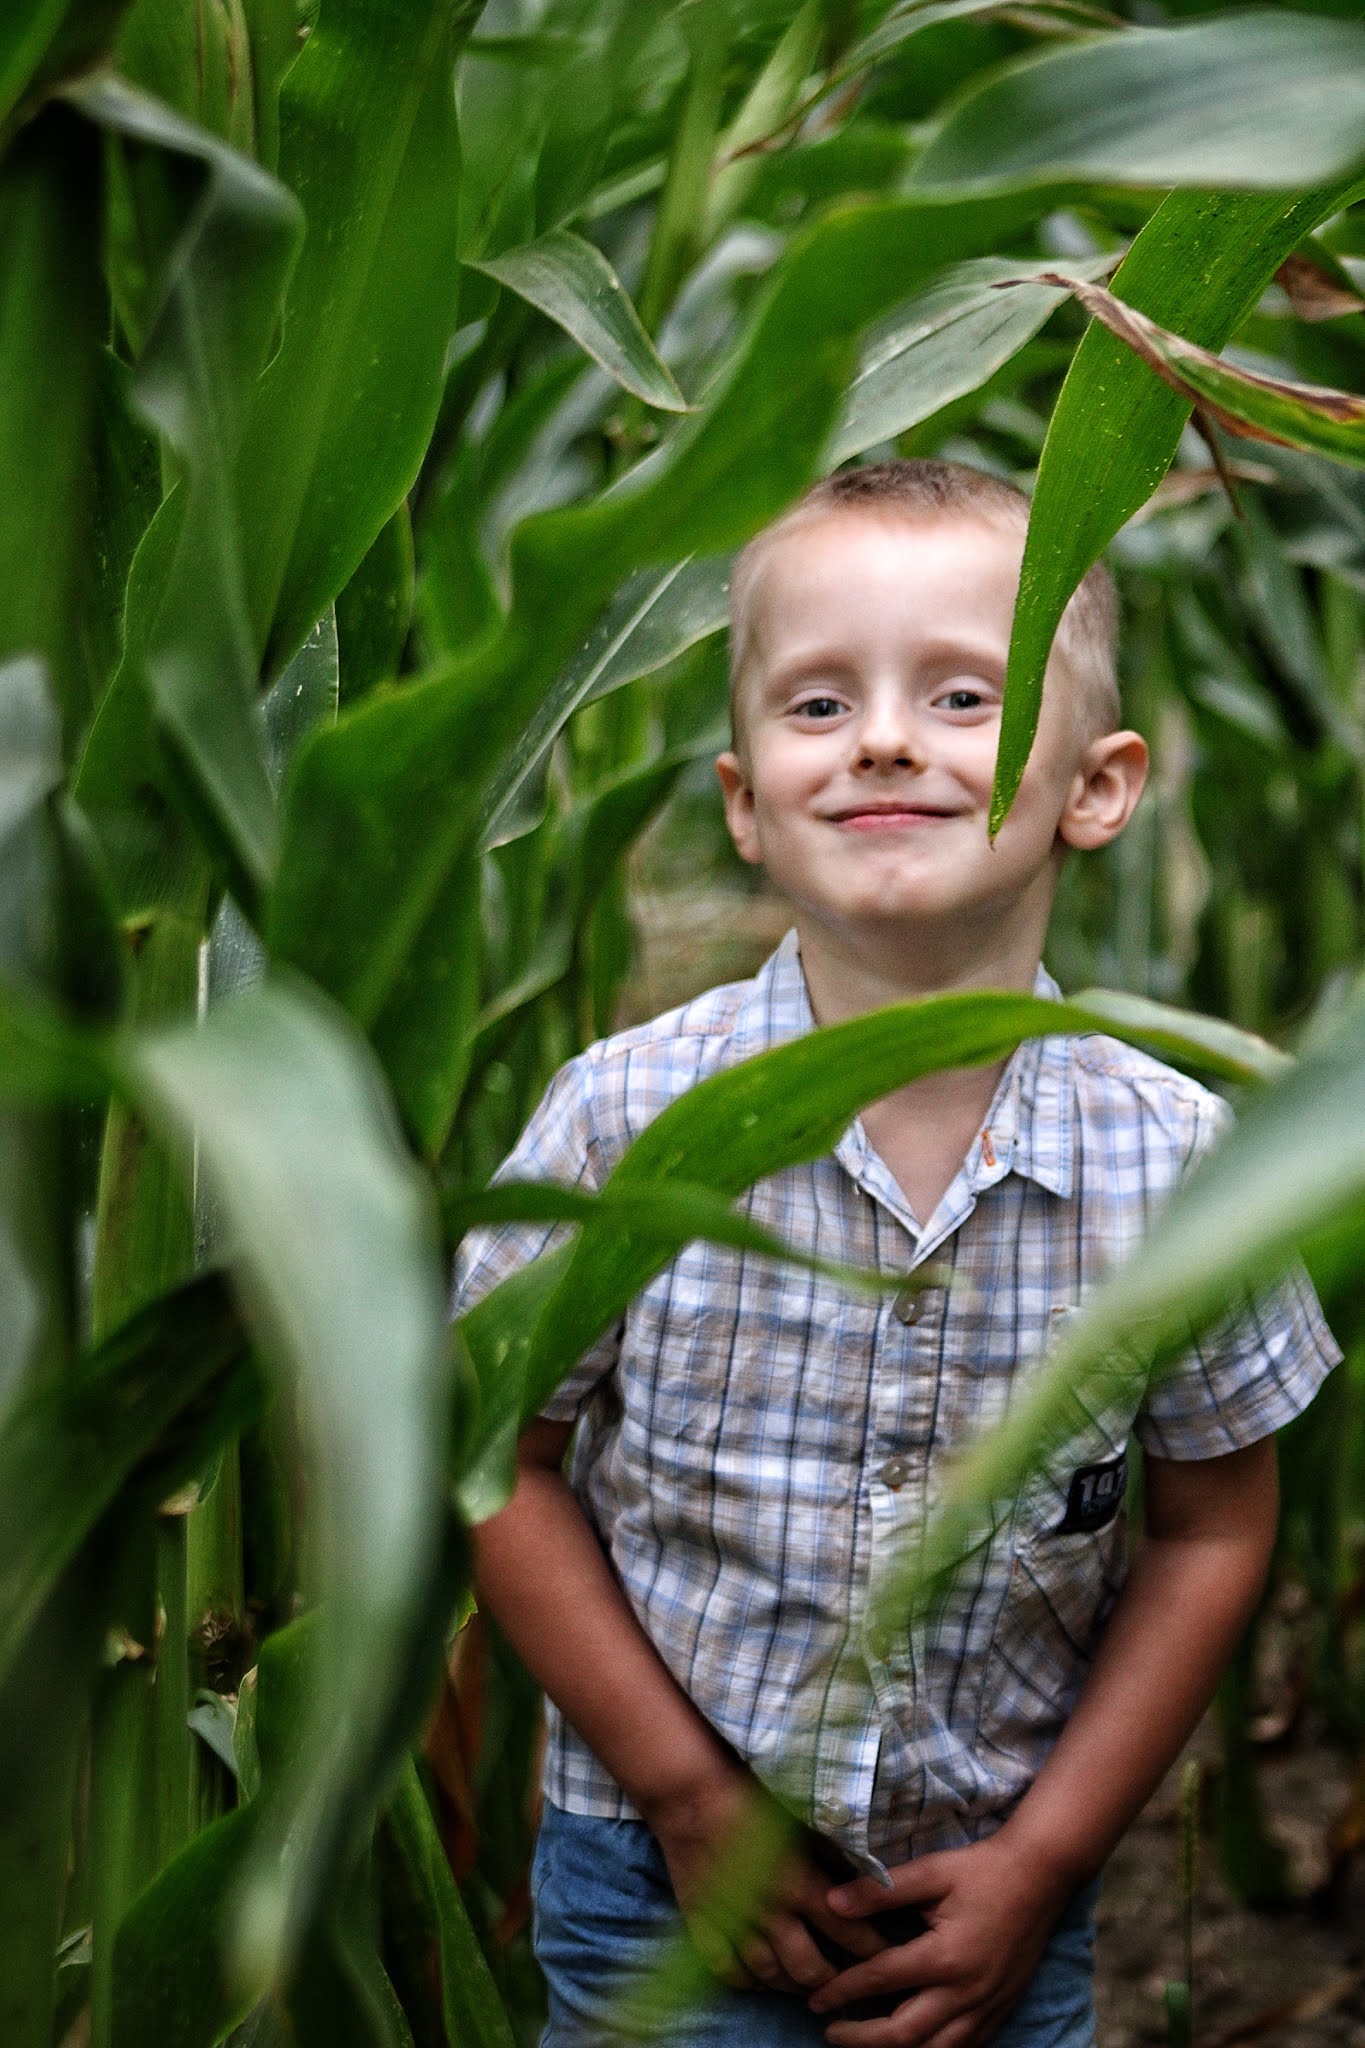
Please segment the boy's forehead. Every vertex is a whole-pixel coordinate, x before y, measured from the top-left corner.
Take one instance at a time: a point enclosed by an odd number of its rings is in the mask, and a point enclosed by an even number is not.
[[[1023,551],[1024,531],[960,512],[939,515],[892,506],[858,506],[799,510],[765,535],[746,592],[742,624],[748,644],[762,644],[795,601],[803,610],[844,595],[849,577],[856,580],[865,565],[870,580],[885,567],[889,552],[904,562],[908,582],[918,586],[939,584],[946,590],[979,581],[1014,595]],[[916,595],[931,594],[920,586]],[[781,611],[773,602],[780,595]]]

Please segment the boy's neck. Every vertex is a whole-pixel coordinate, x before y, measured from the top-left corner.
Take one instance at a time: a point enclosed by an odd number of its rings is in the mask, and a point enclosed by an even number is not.
[[[820,1026],[838,1023],[899,1001],[986,988],[1032,991],[1041,958],[1043,933],[1028,929],[990,933],[888,934],[883,928],[870,932],[839,933],[796,912],[802,965],[814,1019]]]
[[[819,1025],[836,1023],[905,999],[991,987],[1031,992],[1040,962],[1042,931],[1028,928],[993,934],[955,932],[886,939],[882,933],[847,936],[797,915],[802,963],[814,1018]],[[981,1129],[1006,1062],[1002,1059],[984,1066],[934,1072],[865,1107],[860,1118],[867,1137],[897,1181],[921,1229],[928,1224]]]

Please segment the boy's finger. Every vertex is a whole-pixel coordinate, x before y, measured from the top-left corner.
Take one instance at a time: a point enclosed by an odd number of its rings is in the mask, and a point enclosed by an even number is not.
[[[859,2020],[834,2017],[824,2031],[831,2048],[923,2048],[967,2018],[951,1993],[941,1990],[912,1994],[885,2018]],[[968,2026],[959,2038],[966,2040],[972,2037]]]
[[[831,2011],[856,1999],[881,1993],[917,1990],[931,1986],[943,1987],[944,1975],[940,1946],[930,1934],[900,1947],[884,1950],[877,1955],[858,1962],[831,1979],[813,1994],[809,2002],[815,2012]]]
[[[826,1958],[802,1920],[789,1913],[771,1918],[765,1929],[766,1936],[789,1980],[801,1991],[811,1991],[831,1980],[836,1974],[835,1965]]]
[[[848,1916],[862,1916],[886,1911],[889,1907],[924,1904],[942,1897],[952,1886],[954,1851],[928,1855],[895,1867],[889,1872],[890,1884],[886,1885],[871,1877],[861,1877],[828,1889],[827,1902],[835,1913]]]

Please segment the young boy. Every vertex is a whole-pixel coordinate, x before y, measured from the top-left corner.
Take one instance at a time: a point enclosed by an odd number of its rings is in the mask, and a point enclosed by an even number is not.
[[[545,1813],[534,1876],[538,1950],[550,1988],[549,2048],[609,2041],[615,1998],[682,1912],[725,1987],[668,2036],[691,2047],[821,2042],[840,2048],[1083,2048],[1094,2039],[1089,1960],[1096,1873],[1197,1722],[1261,1590],[1277,1522],[1274,1431],[1306,1405],[1338,1354],[1306,1285],[1291,1280],[1203,1341],[1153,1387],[1138,1412],[1105,1413],[1047,1463],[962,1565],[943,1604],[883,1653],[864,1627],[900,1537],[921,1527],[948,1459],[1002,1411],[1063,1317],[1126,1250],[1223,1119],[1222,1104],[1195,1083],[1109,1037],[1056,1035],[989,1067],[933,1075],[867,1107],[827,1159],[769,1176],[747,1198],[752,1216],[826,1258],[894,1271],[947,1267],[948,1284],[868,1302],[804,1271],[694,1243],[650,1284],[524,1435],[514,1499],[478,1532],[479,1592],[551,1699]],[[733,748],[717,762],[732,837],[791,903],[795,929],[759,974],[592,1048],[561,1071],[504,1171],[596,1187],[651,1117],[698,1079],[797,1034],[907,998],[980,987],[1058,993],[1040,965],[1054,889],[1066,852],[1108,844],[1132,816],[1147,770],[1143,740],[1118,726],[1112,585],[1094,569],[1070,604],[1049,666],[1037,739],[1016,803],[993,845],[988,810],[1027,503],[1004,483],[950,463],[897,461],[837,474],[748,546],[732,585]],[[705,1917],[709,1885],[763,1783],[802,1793],[806,1844],[749,1940],[727,1951]],[[462,1255],[464,1304],[541,1247],[544,1232],[481,1232]],[[1145,1529],[1125,1582],[1124,1446],[1131,1431],[1146,1455]],[[576,1423],[571,1479],[560,1469]]]

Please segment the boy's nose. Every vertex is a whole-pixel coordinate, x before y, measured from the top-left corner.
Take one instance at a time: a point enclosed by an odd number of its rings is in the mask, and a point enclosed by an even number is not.
[[[891,704],[869,705],[858,729],[857,744],[859,764],[868,768],[899,767],[909,768],[920,764],[921,748],[916,738],[915,721],[908,709]]]

